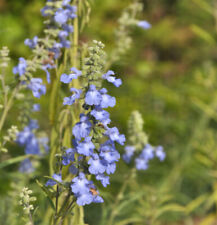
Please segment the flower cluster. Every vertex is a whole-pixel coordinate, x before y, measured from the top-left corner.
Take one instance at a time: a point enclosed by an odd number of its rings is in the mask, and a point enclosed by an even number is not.
[[[47,18],[46,25],[47,23],[47,29],[45,30],[46,38],[39,38],[36,36],[32,39],[26,39],[24,42],[33,52],[35,56],[32,60],[27,60],[21,57],[19,61],[18,65],[13,68],[13,73],[22,81],[21,84],[26,85],[31,91],[32,89],[33,96],[39,98],[46,93],[46,86],[42,84],[42,78],[32,78],[32,73],[38,69],[45,71],[47,78],[47,82],[50,83],[51,79],[49,70],[55,68],[55,63],[54,59],[60,58],[61,54],[61,48],[70,48],[70,42],[68,39],[69,35],[74,31],[73,27],[69,22],[76,17],[76,7],[71,5],[70,4],[70,0],[58,1],[52,1],[48,0],[46,5],[41,11],[42,15]]]
[[[152,145],[148,144],[148,140],[147,136],[143,130],[143,124],[144,122],[141,115],[138,111],[136,111],[132,112],[132,113],[128,123],[128,141],[130,145],[125,146],[125,152],[122,157],[123,159],[126,163],[130,163],[134,159],[136,167],[139,170],[144,170],[148,169],[149,163],[149,161],[156,157],[161,161],[165,160],[166,155],[164,151],[162,146],[153,147]]]
[[[36,201],[36,197],[30,196],[33,192],[31,192],[33,191],[29,189],[25,187],[20,194],[20,202],[19,200],[20,205],[24,206],[23,207],[23,211],[24,209],[25,214],[30,214],[31,211],[34,210],[34,205],[33,207],[32,202]]]
[[[86,68],[84,74],[75,68],[71,68],[71,73],[68,75],[63,73],[60,79],[63,83],[69,83],[74,79],[78,79],[79,77],[86,78],[87,82],[82,90],[80,89],[71,88],[71,91],[75,93],[72,96],[64,98],[63,105],[72,105],[76,100],[80,100],[83,104],[84,113],[80,113],[80,120],[74,126],[72,130],[73,138],[73,148],[67,149],[62,157],[62,165],[66,166],[70,164],[70,172],[75,175],[71,183],[71,191],[77,199],[77,205],[84,205],[89,204],[92,202],[104,202],[92,181],[88,179],[88,175],[94,175],[96,179],[100,181],[105,188],[109,183],[109,175],[114,173],[116,169],[116,163],[121,156],[115,147],[115,142],[121,145],[123,145],[125,141],[125,136],[119,132],[117,127],[108,127],[111,122],[109,113],[105,109],[109,107],[114,107],[116,103],[116,98],[107,94],[107,89],[102,87],[102,81],[106,80],[117,87],[121,85],[122,81],[114,76],[115,75],[113,71],[109,71],[105,74],[99,74],[99,70],[93,68]],[[90,48],[90,52],[98,52],[99,55],[103,46],[101,42],[94,41],[96,51]],[[97,61],[99,57],[96,57],[96,61],[92,63],[101,67],[100,61]],[[49,180],[47,185],[54,185],[55,183]],[[86,65],[90,65],[89,60]],[[57,176],[56,173],[53,178]]]
[[[148,165],[149,161],[155,157],[159,158],[160,161],[162,161],[165,159],[166,155],[164,151],[163,152],[163,147],[161,146],[154,147],[147,143],[139,155],[135,157],[135,164],[137,169],[140,170],[144,170],[148,169]],[[123,158],[126,163],[130,163],[135,153],[135,147],[133,146],[129,146],[129,145],[125,147],[125,153],[123,154]]]
[[[48,139],[44,137],[40,138],[38,138],[35,136],[35,132],[39,127],[37,121],[38,120],[30,120],[28,126],[24,127],[23,131],[22,131],[18,133],[17,134],[16,142],[21,146],[23,146],[25,147],[25,151],[24,149],[26,155],[41,155],[40,146],[44,146],[43,147],[47,152],[49,148],[47,144],[48,143]],[[20,168],[20,172],[30,173],[34,171],[34,169],[32,165],[32,163],[29,158],[28,158],[21,162]]]
[[[70,34],[74,31],[74,27],[70,24],[70,21],[76,17],[76,13],[77,9],[76,6],[74,6],[70,5],[71,0],[65,0],[57,2],[48,0],[48,1],[45,7],[41,10],[42,16],[48,18],[49,22],[49,24],[47,32],[53,35],[57,35],[58,39],[59,40],[54,42],[52,47],[49,50],[55,54],[55,58],[58,58],[60,55],[60,49],[63,48],[69,48],[71,43],[70,42],[67,38],[68,38]]]

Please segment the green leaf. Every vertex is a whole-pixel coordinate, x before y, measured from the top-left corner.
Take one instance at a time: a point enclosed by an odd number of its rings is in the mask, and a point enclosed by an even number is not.
[[[51,208],[55,211],[56,210],[55,207],[54,202],[53,204],[51,193],[48,191],[46,187],[37,180],[36,181],[36,182],[38,185],[42,190],[51,206]]]
[[[202,195],[192,201],[187,205],[185,211],[187,212],[185,213],[190,213],[200,206],[206,199],[207,201],[207,195],[205,194],[206,195]]]
[[[185,207],[182,206],[178,204],[168,204],[160,208],[157,212],[154,217],[157,218],[166,212],[185,212]]]
[[[192,25],[191,28],[194,33],[202,39],[208,43],[212,45],[215,45],[216,43],[214,38],[206,31],[200,27],[196,25]]]
[[[10,159],[4,161],[0,163],[0,169],[13,164],[16,163],[23,161],[23,160],[31,157],[33,155],[23,155],[25,156],[20,156]]]

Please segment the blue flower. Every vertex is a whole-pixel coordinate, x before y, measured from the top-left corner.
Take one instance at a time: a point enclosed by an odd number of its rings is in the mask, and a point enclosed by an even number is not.
[[[100,157],[104,159],[105,162],[109,164],[119,160],[120,158],[120,154],[114,149],[110,146],[104,146],[102,147],[101,148]]]
[[[92,125],[87,116],[83,114],[81,114],[80,117],[80,122],[76,123],[72,131],[73,133],[73,134],[77,140],[80,140],[81,138],[85,138],[89,136],[91,129]]]
[[[102,197],[98,195],[95,195],[93,199],[93,202],[96,203],[103,203],[104,201]]]
[[[115,172],[116,168],[116,164],[114,163],[109,163],[111,164],[107,164],[106,167],[106,173],[109,174],[113,174]]]
[[[76,6],[72,6],[68,4],[69,5],[65,5],[66,9],[66,12],[69,19],[73,19],[78,16],[75,14],[77,10],[77,7]]]
[[[147,170],[148,168],[148,164],[147,160],[146,160],[143,158],[138,157],[138,158],[135,159],[136,167],[138,170]]]
[[[19,74],[19,76],[21,76],[25,74],[27,66],[27,63],[25,59],[21,57],[20,59],[19,57],[19,61],[18,65],[13,68],[13,73],[15,74]]]
[[[105,164],[103,162],[99,157],[97,154],[93,154],[89,160],[88,159],[88,164],[90,165],[88,169],[91,174],[97,174],[101,173],[100,174],[105,172],[106,168]]]
[[[40,111],[40,104],[33,104],[32,112],[33,111],[34,112],[36,112]]]
[[[149,144],[147,144],[143,150],[141,154],[141,157],[147,160],[153,159],[154,157],[154,151],[153,147]]]
[[[68,18],[67,11],[61,8],[60,8],[55,12],[54,19],[55,21],[61,25],[66,23],[68,20]]]
[[[54,185],[58,183],[56,182],[62,183],[62,179],[61,174],[53,174],[52,178],[53,176],[53,179],[57,180],[55,181],[51,179],[49,179],[45,185],[48,186],[54,186]]]
[[[93,143],[91,142],[91,138],[93,137],[86,137],[85,140],[77,145],[76,149],[78,153],[86,156],[91,156],[93,153],[93,151],[95,147]]]
[[[25,154],[40,155],[40,149],[38,141],[34,134],[33,134],[30,139],[27,140],[25,150]]]
[[[112,83],[117,87],[118,87],[122,84],[122,80],[121,79],[117,79],[112,75],[116,75],[115,74],[113,71],[109,70],[107,73],[102,76],[102,78],[107,80],[108,82]]]
[[[104,175],[105,174],[97,174],[96,177],[97,180],[101,181],[102,185],[105,187],[110,184],[109,179],[109,177]]]
[[[32,163],[30,160],[31,159],[26,158],[28,159],[24,159],[21,163],[19,169],[20,172],[23,173],[30,173],[34,172],[35,169],[33,168]]]
[[[111,95],[106,94],[107,92],[106,88],[104,88],[100,90],[102,100],[101,98],[100,108],[101,106],[101,108],[114,107],[116,103],[116,101],[115,97],[109,96]]]
[[[119,134],[119,132],[117,128],[115,127],[111,128],[108,128],[105,133],[105,135],[107,135],[112,141],[116,141],[117,142],[121,145],[124,145],[125,140],[126,140],[124,135],[123,134]]]
[[[86,94],[85,99],[85,103],[88,105],[100,105],[100,103],[102,99],[100,92],[96,89],[95,85],[90,85],[88,92]]]
[[[69,33],[72,33],[74,31],[74,27],[71,25],[67,24],[63,24],[62,26],[63,30]]]
[[[90,181],[87,180],[84,173],[80,172],[78,176],[72,179],[73,184],[71,184],[71,189],[74,194],[79,194],[88,193],[89,191],[88,183],[89,185]]]
[[[76,88],[73,88],[69,89],[73,92],[75,92],[72,96],[68,97],[65,97],[64,100],[63,105],[71,105],[76,101],[74,100],[79,99],[82,92],[82,90],[74,89]]]
[[[69,34],[67,31],[63,30],[61,30],[58,35],[60,39],[66,38]]]
[[[41,11],[42,16],[46,17],[51,15],[50,12],[53,8],[50,6],[46,6],[42,8]]]
[[[163,161],[165,159],[166,155],[166,152],[165,154],[164,150],[162,146],[157,146],[159,147],[156,147],[155,151],[156,157],[158,157],[160,161]]]
[[[92,196],[91,192],[87,192],[80,194],[80,193],[76,195],[77,199],[76,203],[81,206],[83,206],[89,204],[93,202],[93,194]]]
[[[20,145],[23,146],[21,145],[25,145],[25,144],[33,135],[33,134],[30,128],[29,127],[25,127],[23,131],[18,133],[17,136],[16,142]]]
[[[47,82],[50,83],[51,82],[50,77],[50,71],[49,73],[48,69],[52,69],[56,67],[49,64],[47,64],[42,66],[42,71],[43,69],[46,73]]]
[[[70,75],[64,74],[62,74],[60,80],[61,82],[66,83],[70,83],[73,79],[77,79],[80,75],[81,77],[82,72],[78,70],[74,67],[72,67],[71,70],[72,73],[68,74]]]
[[[63,0],[62,5],[65,6],[69,4],[71,0]]]
[[[38,38],[36,35],[32,40],[30,39],[26,39],[24,42],[25,45],[30,47],[31,49],[35,48],[38,42]]]
[[[125,153],[123,155],[123,160],[127,163],[129,163],[130,162],[132,157],[133,157],[135,151],[135,147],[133,146],[126,146],[125,149]]]
[[[29,85],[28,84],[28,88],[32,90],[33,96],[37,98],[40,98],[42,94],[44,95],[46,93],[46,89],[45,85],[42,85],[42,79],[40,78],[32,78]]]
[[[54,53],[54,59],[56,59],[60,57],[61,53],[61,48],[63,47],[61,43],[56,42],[52,45],[54,46],[48,50]]]
[[[74,157],[75,150],[71,148],[67,149],[63,157],[62,158],[62,164],[66,166],[67,165],[74,161],[75,158]]]
[[[109,119],[109,113],[107,111],[103,110],[100,108],[96,108],[92,110],[90,114],[93,116],[94,116],[95,119],[101,121],[99,122],[107,121],[105,120]]]
[[[71,44],[72,43],[68,40],[64,38],[60,38],[60,40],[62,47],[66,48],[70,48]]]
[[[151,24],[144,20],[145,21],[139,21],[137,24],[138,26],[146,30],[146,29],[150,29],[151,28]]]
[[[75,175],[76,174],[78,173],[78,168],[73,165],[70,165],[69,170],[70,173]]]
[[[34,129],[38,129],[39,128],[38,121],[37,120],[33,120],[31,119],[28,125],[29,129],[33,130]]]

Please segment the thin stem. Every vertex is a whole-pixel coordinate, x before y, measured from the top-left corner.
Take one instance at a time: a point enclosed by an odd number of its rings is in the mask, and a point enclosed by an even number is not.
[[[5,82],[5,70],[2,69],[2,74],[0,76],[1,81],[2,85],[3,92],[4,96],[4,107],[7,103],[7,94]]]
[[[59,185],[57,183],[57,187],[56,190],[57,188],[56,201],[56,215],[58,212],[58,205],[59,191]]]
[[[31,212],[29,214],[29,218],[31,225],[35,225],[34,224]]]
[[[3,110],[3,111],[0,121],[0,132],[3,127],[5,122],[5,120],[6,118],[9,110],[10,110],[11,107],[14,99],[19,90],[20,86],[19,83],[14,89],[12,93],[10,98],[9,99],[9,100],[5,106]]]
[[[129,183],[129,182],[132,178],[135,172],[135,168],[132,168],[129,173],[124,182],[122,186],[112,207],[112,211],[109,219],[107,225],[113,225],[113,222],[118,212],[116,209],[123,197],[123,195]]]

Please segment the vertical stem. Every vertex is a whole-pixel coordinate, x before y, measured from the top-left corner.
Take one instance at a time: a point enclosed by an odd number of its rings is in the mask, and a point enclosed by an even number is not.
[[[10,110],[11,107],[14,99],[19,90],[20,86],[19,85],[19,83],[14,89],[9,100],[5,106],[3,110],[3,111],[0,121],[0,132],[1,130],[4,125],[5,120],[9,110]]]
[[[135,172],[135,168],[132,168],[129,173],[120,189],[120,190],[112,207],[112,211],[109,219],[107,225],[113,225],[114,220],[118,212],[116,209],[116,208],[119,204],[123,197],[123,195],[129,183],[129,182],[132,178]]]
[[[31,212],[29,214],[29,218],[31,225],[35,225],[34,224]]]

